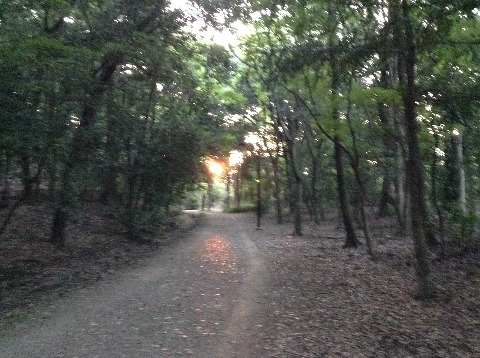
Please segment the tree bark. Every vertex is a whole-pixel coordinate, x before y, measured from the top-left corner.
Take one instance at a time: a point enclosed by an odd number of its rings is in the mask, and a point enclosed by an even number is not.
[[[351,212],[350,210],[345,182],[345,177],[343,163],[343,152],[338,135],[334,137],[334,152],[336,171],[337,182],[339,199],[340,204],[340,208],[343,220],[346,236],[344,247],[358,247],[358,239],[355,231]]]
[[[290,165],[292,173],[293,179],[292,208],[292,212],[294,219],[294,236],[303,236],[303,230],[302,209],[303,189],[303,185],[299,167],[300,167],[299,162],[298,143],[294,140],[287,143],[287,149],[288,155],[290,159]],[[292,137],[295,138],[296,137],[296,133],[293,133]]]
[[[111,79],[118,65],[121,61],[121,56],[116,53],[106,55],[101,65],[95,73],[96,82],[86,93],[86,98],[79,126],[76,128],[65,165],[59,195],[59,200],[56,206],[52,223],[50,238],[50,242],[58,247],[63,247],[66,239],[66,229],[68,218],[68,212],[72,204],[74,196],[72,183],[74,171],[85,156],[85,152],[91,149],[91,144],[87,139],[88,133],[94,122],[96,115],[99,100],[103,95],[106,89],[106,85]]]
[[[343,160],[343,150],[338,130],[333,139],[334,147],[334,153],[339,200],[340,202],[340,208],[343,220],[346,235],[344,247],[358,247],[359,242],[354,228],[353,219],[351,214],[345,181],[345,176]],[[332,111],[331,116],[334,123],[340,121],[339,109],[337,102],[337,98],[340,80],[340,70],[334,51],[330,55],[331,77],[331,93]],[[333,46],[333,41],[331,38],[330,42]]]
[[[413,30],[409,10],[409,5],[407,1],[403,0],[402,4],[404,27],[404,52],[405,78],[400,82],[403,82],[403,96],[408,152],[408,158],[406,166],[406,173],[408,189],[410,194],[411,211],[410,211],[412,231],[416,261],[416,270],[418,287],[416,297],[420,299],[424,299],[432,296],[433,292],[433,286],[429,277],[430,269],[427,252],[426,233],[426,211],[424,199],[424,187],[423,168],[418,139],[418,126],[416,120],[416,108],[415,99],[416,95],[415,76],[416,51],[415,47]]]

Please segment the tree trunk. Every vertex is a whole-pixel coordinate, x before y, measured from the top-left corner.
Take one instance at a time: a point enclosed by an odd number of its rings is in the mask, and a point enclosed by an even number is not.
[[[320,198],[319,190],[317,185],[320,177],[320,173],[319,164],[317,158],[312,156],[312,165],[311,184],[310,182],[311,188],[311,197],[312,213],[313,219],[316,224],[320,224],[320,220],[323,216],[323,206],[322,201]]]
[[[50,238],[50,242],[59,247],[64,246],[66,238],[66,229],[68,217],[68,211],[72,205],[74,196],[72,183],[74,172],[78,165],[85,156],[85,152],[89,150],[92,146],[87,139],[87,135],[93,124],[95,119],[99,100],[103,95],[106,89],[106,85],[111,79],[121,58],[118,54],[113,53],[105,56],[102,64],[96,72],[95,76],[98,82],[86,92],[86,99],[79,125],[76,129],[74,134],[66,162],[62,178],[61,187],[59,193],[59,201],[56,206],[52,223]]]
[[[23,187],[23,196],[24,200],[30,200],[32,197],[32,181],[30,165],[30,157],[26,155],[23,155],[20,160],[21,164],[22,174],[22,178],[21,176]]]
[[[261,158],[260,153],[259,151],[256,155],[256,172],[257,176],[256,181],[256,213],[257,225],[257,229],[261,228],[262,206],[261,184]]]
[[[235,183],[234,192],[236,204],[237,209],[238,208],[240,208],[241,204],[242,191],[241,190],[241,182],[240,178],[241,172],[242,167],[241,166],[235,174]]]
[[[403,98],[407,140],[408,152],[408,160],[406,165],[407,183],[410,196],[410,203],[411,207],[410,211],[412,231],[416,261],[416,270],[418,282],[417,298],[424,299],[433,295],[433,286],[429,278],[430,268],[427,252],[426,235],[426,211],[424,199],[424,184],[422,160],[417,136],[418,132],[418,128],[416,120],[416,109],[415,99],[416,95],[415,76],[415,68],[416,56],[413,30],[409,13],[409,6],[406,0],[402,0],[402,5],[404,21],[404,63],[405,69],[403,81]]]
[[[402,141],[396,144],[395,152],[396,154],[396,159],[395,166],[397,174],[395,177],[394,181],[396,197],[396,211],[397,221],[399,229],[399,233],[402,235],[406,233],[407,229],[407,203],[405,189],[405,181],[406,183],[405,174],[406,170],[405,169],[406,158],[407,156],[405,147]],[[396,131],[401,132],[401,127],[398,121],[398,119],[395,115],[394,120],[394,127]]]
[[[336,135],[334,138],[334,152],[336,171],[340,208],[343,220],[346,236],[344,247],[358,247],[358,239],[355,231],[351,213],[348,201],[347,192],[345,182],[345,177],[343,163],[343,150],[340,143],[340,139]]]
[[[7,152],[5,155],[5,160],[4,171],[2,181],[2,190],[0,196],[0,208],[8,207],[10,199],[10,182],[9,178],[11,167],[11,157]]]
[[[107,158],[107,169],[104,175],[104,186],[100,201],[106,205],[110,204],[116,200],[118,195],[116,182],[117,170],[117,162],[119,157],[119,153],[117,149],[117,143],[115,129],[117,125],[117,119],[118,113],[116,113],[116,108],[114,98],[113,87],[109,86],[107,110],[107,128],[105,150]]]
[[[464,162],[463,155],[463,140],[461,132],[455,130],[454,135],[454,142],[456,147],[457,163],[459,183],[458,191],[459,193],[459,202],[460,208],[463,214],[467,214],[466,187],[466,183]]]
[[[445,223],[442,205],[440,203],[438,199],[439,194],[438,189],[437,166],[438,168],[437,154],[435,150],[439,146],[440,138],[438,133],[434,133],[435,142],[434,149],[432,155],[431,178],[431,194],[434,207],[437,213],[439,228],[439,233],[441,245],[442,256],[445,256]]]
[[[334,148],[334,154],[338,192],[340,204],[340,208],[343,220],[346,235],[344,247],[358,247],[359,242],[355,231],[346,188],[343,158],[343,150],[339,134],[337,132],[333,138]],[[331,77],[331,85],[332,119],[335,123],[340,121],[339,110],[337,102],[337,98],[339,86],[339,80],[340,70],[334,51],[330,55]],[[333,41],[331,38],[330,42],[333,46]]]
[[[303,236],[302,223],[302,209],[303,185],[299,170],[300,165],[299,160],[299,155],[296,141],[294,140],[287,142],[287,151],[289,159],[292,179],[293,179],[292,186],[293,191],[291,191],[291,210],[293,215],[294,221],[294,236]],[[292,137],[294,138],[296,136],[296,132]]]
[[[385,170],[383,179],[382,183],[382,187],[380,196],[380,200],[378,206],[378,210],[377,214],[379,218],[383,218],[392,216],[389,210],[389,205],[395,206],[395,202],[390,193],[391,181],[389,177],[389,171]]]
[[[302,201],[303,185],[300,177],[295,176],[295,187],[294,210],[294,236],[303,236],[302,221]]]
[[[406,150],[403,140],[403,129],[400,123],[396,108],[379,102],[378,107],[379,118],[383,125],[389,128],[383,139],[386,157],[388,158],[389,153],[393,154],[391,163],[387,160],[385,171],[385,180],[392,182],[395,190],[392,202],[397,220],[399,234],[404,235],[406,231],[406,224],[407,220],[406,213],[405,180],[404,174],[405,170],[404,165],[406,161]],[[383,88],[397,88],[399,79],[399,69],[403,61],[401,60],[400,51],[393,53],[386,45],[381,53],[381,58],[382,66],[380,84]],[[383,40],[386,44],[394,38],[401,38],[401,33],[400,8],[398,3],[394,2],[390,2],[388,8],[388,15],[389,23],[393,25],[393,36],[386,31]],[[386,182],[383,191],[385,195],[384,200],[388,200]],[[381,205],[378,212],[382,212]]]
[[[283,224],[283,211],[281,199],[280,171],[279,165],[280,149],[280,145],[278,140],[276,140],[276,150],[274,151],[269,148],[268,144],[266,139],[264,137],[264,147],[266,148],[273,170],[273,177],[270,172],[271,171],[267,171],[267,176],[269,174],[270,180],[273,184],[273,195],[275,203],[276,214],[277,224]]]
[[[273,167],[274,177],[273,179],[274,183],[274,195],[276,210],[277,223],[282,225],[283,221],[283,212],[281,196],[280,177],[280,171],[278,159],[279,157],[277,152],[277,155],[276,155],[271,158]]]
[[[231,201],[231,197],[230,199],[231,193],[230,195],[231,187],[231,175],[228,171],[226,177],[226,190],[225,207],[225,211],[228,212],[230,211]]]
[[[320,161],[322,146],[322,142],[317,142],[312,129],[308,121],[304,121],[306,139],[311,161],[310,192],[309,200],[310,214],[316,224],[320,224],[320,219],[324,219],[324,214],[323,203],[320,197],[320,193],[318,187],[318,182],[321,177],[320,166]]]

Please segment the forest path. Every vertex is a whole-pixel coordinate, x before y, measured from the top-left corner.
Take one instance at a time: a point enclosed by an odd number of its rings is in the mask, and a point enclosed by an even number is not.
[[[182,239],[173,241],[139,266],[115,273],[85,289],[72,290],[66,297],[52,299],[49,307],[41,304],[8,332],[0,332],[0,358],[122,358],[182,357],[209,358],[296,358],[341,357],[376,358],[405,357],[480,357],[480,258],[477,252],[460,260],[432,261],[432,276],[444,293],[435,300],[425,302],[413,300],[415,278],[409,241],[391,236],[382,239],[379,232],[376,240],[377,260],[371,261],[363,246],[359,249],[342,249],[343,233],[336,220],[326,221],[317,226],[305,224],[304,237],[291,237],[292,224],[276,225],[272,217],[263,218],[261,230],[256,231],[254,214],[226,214],[211,212],[206,215],[205,223]]]
[[[255,230],[252,218],[246,215],[230,215],[212,212],[207,215],[206,224],[183,240],[179,240],[163,250],[145,265],[119,275],[112,280],[102,282],[73,294],[39,313],[40,318],[27,323],[23,330],[15,332],[0,339],[0,357],[12,358],[17,357],[163,357],[176,356],[213,357],[252,357],[265,356],[262,352],[261,332],[268,323],[269,314],[264,292],[269,292],[269,279],[264,260],[253,239],[262,233]]]

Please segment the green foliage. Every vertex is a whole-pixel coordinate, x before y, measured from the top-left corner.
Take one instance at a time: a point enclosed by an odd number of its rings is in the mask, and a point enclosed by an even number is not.
[[[199,191],[191,191],[187,193],[186,192],[186,196],[183,202],[183,205],[186,210],[196,210],[201,209],[202,201],[202,197],[203,193]]]
[[[395,89],[384,88],[376,86],[371,86],[367,87],[356,85],[350,93],[350,99],[352,103],[357,105],[364,106],[369,109],[374,109],[376,110],[379,103],[383,103],[383,104],[396,107],[400,107],[402,104],[402,99],[400,93]]]
[[[230,213],[242,213],[255,212],[256,210],[256,206],[253,204],[243,204],[240,206],[233,206],[227,211]]]
[[[203,15],[213,23],[219,10],[230,21],[255,8],[255,20],[248,18],[255,30],[236,51],[237,57],[221,46],[197,43],[193,36],[182,31],[186,18],[156,1],[84,1],[50,0],[40,2],[20,0],[0,3],[0,73],[0,154],[13,160],[15,168],[11,171],[17,179],[33,178],[37,169],[43,185],[48,184],[55,195],[68,180],[72,194],[92,191],[104,194],[109,184],[114,187],[113,200],[141,226],[143,216],[152,218],[182,200],[187,189],[202,180],[201,158],[207,155],[225,156],[242,142],[246,130],[276,138],[280,149],[275,155],[284,155],[288,141],[298,143],[303,185],[309,185],[314,161],[320,168],[321,182],[313,184],[329,199],[336,197],[331,144],[317,145],[338,135],[350,165],[358,167],[367,187],[367,201],[374,202],[385,171],[394,177],[401,175],[398,156],[405,144],[401,116],[403,105],[398,75],[398,57],[401,34],[395,32],[394,16],[381,2],[285,1],[274,5],[260,0],[247,5],[228,1],[196,1],[205,6]],[[430,7],[415,3],[411,10],[416,35],[419,141],[425,158],[431,159],[435,125],[449,128],[458,121],[468,130],[465,141],[465,159],[469,194],[478,194],[478,141],[480,90],[478,41],[480,34],[478,13],[472,13],[474,1],[460,2],[447,6],[435,0]],[[444,185],[456,190],[458,180],[450,176],[454,160],[446,158],[445,163],[439,163],[438,176],[444,179]],[[247,192],[253,192],[251,172],[247,168],[243,173]],[[449,154],[447,140],[442,132],[438,146]],[[79,137],[84,145],[80,154],[71,155]],[[352,171],[346,171],[354,197],[356,188]],[[288,182],[283,171],[281,193],[288,193]],[[18,164],[23,161],[32,163],[25,174]],[[383,106],[388,118],[380,118],[379,109]],[[194,196],[189,196],[189,206],[196,206]],[[72,178],[62,177],[72,167]],[[307,201],[311,192],[304,190],[304,197]],[[431,160],[423,166],[430,171]],[[266,184],[262,188],[267,191],[272,189]]]
[[[457,203],[451,203],[447,207],[447,235],[456,242],[467,247],[475,245],[475,244],[478,239],[477,235],[480,221],[478,215],[472,212],[463,212]]]

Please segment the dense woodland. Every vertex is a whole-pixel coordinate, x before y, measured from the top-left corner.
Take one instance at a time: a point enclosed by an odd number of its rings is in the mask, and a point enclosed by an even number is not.
[[[207,165],[212,159],[223,165],[224,207],[229,210],[255,207],[259,215],[271,211],[279,221],[292,220],[294,233],[302,236],[302,220],[320,222],[332,211],[338,212],[345,231],[345,247],[358,247],[360,226],[367,253],[375,260],[375,238],[368,225],[378,217],[391,217],[401,235],[408,233],[415,252],[419,299],[431,296],[435,288],[429,277],[429,250],[444,254],[448,244],[470,251],[478,248],[480,179],[480,9],[477,0],[442,1],[400,0],[217,1],[197,0],[185,12],[167,0],[13,0],[0,2],[0,207],[0,234],[4,234],[21,207],[35,201],[52,214],[48,240],[60,250],[68,244],[68,223],[80,202],[95,202],[107,207],[132,240],[141,240],[143,226],[169,219],[180,205],[200,199],[204,191],[212,197],[212,176]],[[233,28],[241,22],[251,29],[238,45],[225,46],[197,38],[190,26],[196,16],[208,28]]]

